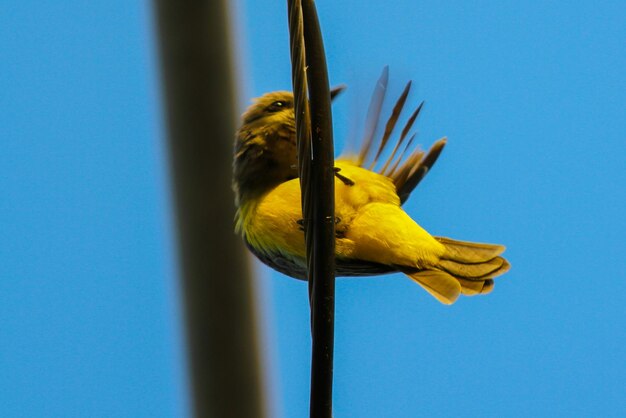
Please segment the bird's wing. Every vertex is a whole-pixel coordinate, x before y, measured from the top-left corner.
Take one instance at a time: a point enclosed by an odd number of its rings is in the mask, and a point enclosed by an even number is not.
[[[365,131],[361,146],[357,156],[350,159],[359,166],[373,170],[392,179],[402,203],[406,201],[415,188],[425,176],[437,160],[446,143],[446,137],[436,141],[427,153],[413,145],[416,134],[409,135],[415,121],[421,112],[424,102],[420,103],[407,120],[397,140],[393,141],[390,140],[395,130],[397,123],[406,103],[411,86],[410,80],[396,102],[390,115],[386,122],[384,130],[380,140],[376,141],[376,132],[379,124],[382,120],[382,110],[388,84],[388,67],[385,67],[381,76],[376,84],[368,110]],[[385,163],[379,161],[383,154],[388,154]]]

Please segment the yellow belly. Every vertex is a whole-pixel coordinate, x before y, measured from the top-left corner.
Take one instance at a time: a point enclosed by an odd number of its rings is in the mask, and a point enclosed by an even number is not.
[[[336,254],[338,258],[364,260],[382,264],[412,267],[423,267],[435,265],[445,248],[409,217],[402,209],[394,186],[389,178],[353,165],[348,162],[338,160],[335,165],[341,169],[340,174],[354,181],[354,186],[347,185],[339,179],[335,179],[335,214],[339,221],[336,227],[342,236],[336,239]],[[299,179],[294,179],[278,186],[256,202],[250,202],[239,209],[239,227],[245,234],[249,243],[267,254],[277,254],[303,264],[305,255],[304,235],[299,222],[302,218]]]

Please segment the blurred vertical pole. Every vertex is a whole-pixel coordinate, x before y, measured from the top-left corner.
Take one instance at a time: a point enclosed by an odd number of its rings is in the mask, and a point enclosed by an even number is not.
[[[167,119],[171,170],[175,197],[180,259],[194,415],[201,418],[210,417],[256,418],[265,416],[266,408],[262,391],[256,322],[255,302],[249,267],[242,243],[233,233],[234,205],[231,183],[232,144],[236,127],[236,109],[228,7],[227,0],[154,0],[157,22],[164,91],[164,103]]]

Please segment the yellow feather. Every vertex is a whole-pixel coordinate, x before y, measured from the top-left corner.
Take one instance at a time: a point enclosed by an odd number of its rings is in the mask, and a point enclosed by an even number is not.
[[[349,162],[338,160],[336,164],[341,174],[355,182],[354,186],[347,185],[337,178],[335,182],[337,229],[343,232],[342,237],[336,240],[336,257],[347,259],[356,259],[383,264],[422,268],[435,265],[446,248],[410,218],[402,209],[393,184],[389,178],[354,165]],[[292,258],[304,258],[305,250],[303,233],[298,222],[302,217],[300,205],[300,187],[298,178],[281,184],[253,203],[240,208],[239,225],[252,245],[266,253],[277,252],[288,255]]]
[[[411,115],[386,163],[379,173],[363,168],[364,161],[369,158],[372,168],[389,140],[389,135],[396,124],[408,93],[409,83],[386,124],[385,133],[376,152],[371,138],[365,142],[358,157],[345,156],[336,160],[335,198],[337,275],[360,276],[401,271],[418,283],[443,304],[451,304],[461,295],[488,294],[493,288],[493,278],[506,272],[511,265],[500,255],[505,249],[500,245],[466,242],[432,236],[405,213],[401,206],[432,166],[446,143],[445,139],[438,140],[426,154],[419,150],[410,151],[414,136],[406,136],[420,111],[421,105]],[[259,259],[277,270],[296,278],[306,279],[305,246],[302,224],[300,182],[298,178],[293,97],[290,92],[273,92],[260,97],[246,112],[236,138],[233,185],[238,206],[236,229]],[[383,95],[375,95],[373,102],[378,111],[373,118],[379,118]],[[395,160],[396,153],[404,142],[403,150]]]

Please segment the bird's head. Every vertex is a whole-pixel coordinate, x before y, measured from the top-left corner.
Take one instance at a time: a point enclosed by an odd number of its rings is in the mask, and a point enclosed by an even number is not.
[[[242,116],[242,125],[241,129],[253,129],[258,127],[264,128],[273,127],[277,128],[286,126],[295,129],[294,114],[294,101],[292,92],[282,91],[277,91],[264,94],[263,96],[253,99],[253,104],[249,106]]]
[[[242,116],[242,123],[237,133],[234,152],[234,175],[233,182],[238,202],[263,194],[281,183],[298,177],[298,170],[296,132],[294,109],[294,98],[291,92],[283,91],[269,92],[255,99]],[[341,86],[331,90],[331,99],[337,96],[345,87]]]
[[[242,116],[242,123],[237,133],[234,152],[234,172],[233,183],[238,202],[264,194],[280,183],[297,177],[297,156],[295,123],[292,93],[284,91],[269,92],[254,100]]]

